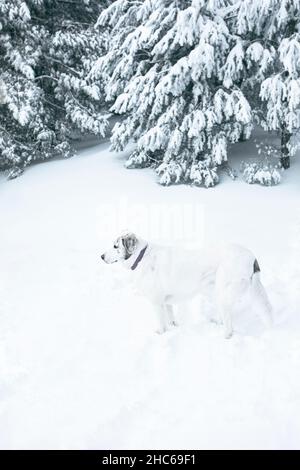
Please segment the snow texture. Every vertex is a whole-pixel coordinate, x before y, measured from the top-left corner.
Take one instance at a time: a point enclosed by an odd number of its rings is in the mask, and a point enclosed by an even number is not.
[[[287,172],[281,185],[268,188],[244,184],[240,179],[234,182],[223,176],[223,184],[210,191],[183,186],[174,186],[168,189],[155,184],[150,169],[137,174],[138,170],[124,171],[121,164],[129,155],[108,153],[108,143],[84,150],[70,161],[54,161],[31,167],[22,178],[8,182],[3,177],[0,181],[1,247],[0,286],[0,448],[44,448],[97,449],[132,448],[300,448],[300,391],[299,242],[299,158],[292,173]],[[247,311],[235,324],[235,333],[231,340],[223,340],[222,327],[205,318],[214,310],[200,298],[178,316],[179,327],[163,335],[155,334],[155,313],[145,298],[137,296],[131,289],[124,271],[118,265],[108,266],[101,262],[100,255],[120,232],[126,227],[165,243],[192,245],[207,240],[236,241],[250,248],[256,255],[262,270],[262,276],[274,307],[274,327],[266,332],[257,318],[247,318]],[[193,238],[175,239],[180,230],[180,218],[173,224],[167,216],[173,211],[180,213],[184,205],[202,214],[202,222],[195,228]],[[254,151],[250,143],[241,143],[234,146],[231,157],[238,168],[241,158]],[[145,215],[150,221],[159,208],[164,209],[155,235],[152,224],[145,224]]]

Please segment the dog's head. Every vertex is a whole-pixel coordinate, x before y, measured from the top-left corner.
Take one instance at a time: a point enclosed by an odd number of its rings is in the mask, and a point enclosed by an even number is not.
[[[134,252],[137,246],[138,240],[135,234],[131,233],[127,233],[122,235],[114,242],[113,247],[101,255],[101,259],[105,262],[109,264],[115,263],[115,262],[127,260]]]

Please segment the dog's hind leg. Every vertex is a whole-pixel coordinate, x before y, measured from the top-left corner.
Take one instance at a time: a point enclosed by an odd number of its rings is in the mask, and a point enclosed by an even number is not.
[[[177,326],[177,323],[175,319],[173,307],[171,304],[166,304],[166,306],[168,318],[169,325],[173,326]]]
[[[225,305],[220,302],[219,301],[218,306],[218,307],[220,318],[223,324],[224,331],[224,335],[225,339],[229,339],[232,335],[233,333],[232,318],[231,314],[230,307],[229,305]]]
[[[272,312],[272,307],[269,300],[266,292],[263,285],[260,280],[259,272],[255,272],[252,278],[251,300],[253,307],[260,317],[262,321],[267,328],[271,327],[273,323]]]
[[[227,281],[224,282],[224,276],[217,277],[216,282],[216,293],[217,303],[219,315],[222,321],[224,329],[224,336],[226,339],[231,337],[233,333],[232,317],[233,313],[240,309],[240,302],[245,296],[247,292],[249,285],[249,281],[243,279],[239,279]]]

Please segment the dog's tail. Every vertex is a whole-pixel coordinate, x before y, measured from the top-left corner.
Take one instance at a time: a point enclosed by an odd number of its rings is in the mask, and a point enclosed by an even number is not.
[[[255,309],[261,317],[265,325],[269,327],[273,324],[272,315],[272,307],[265,289],[261,282],[260,275],[260,267],[257,260],[255,258],[253,266],[253,273],[251,279],[252,291],[253,295],[252,298]]]
[[[256,272],[260,272],[260,267],[258,263],[257,259],[254,260],[253,269],[253,274],[258,273]]]

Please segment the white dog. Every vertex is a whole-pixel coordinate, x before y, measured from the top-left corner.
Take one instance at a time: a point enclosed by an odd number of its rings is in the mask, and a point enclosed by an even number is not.
[[[271,306],[259,276],[260,270],[259,265],[254,255],[247,249],[238,245],[227,245],[226,247],[197,251],[167,247],[151,244],[131,233],[126,233],[118,238],[111,249],[100,257],[108,264],[117,262],[121,262],[124,267],[131,271],[137,288],[153,303],[158,313],[160,325],[159,332],[164,332],[171,326],[176,325],[173,310],[173,305],[190,299],[200,293],[205,295],[213,284],[215,291],[215,297],[220,319],[223,323],[225,337],[229,338],[233,333],[232,320],[232,313],[240,308],[245,301],[255,307],[265,324],[271,325]]]

